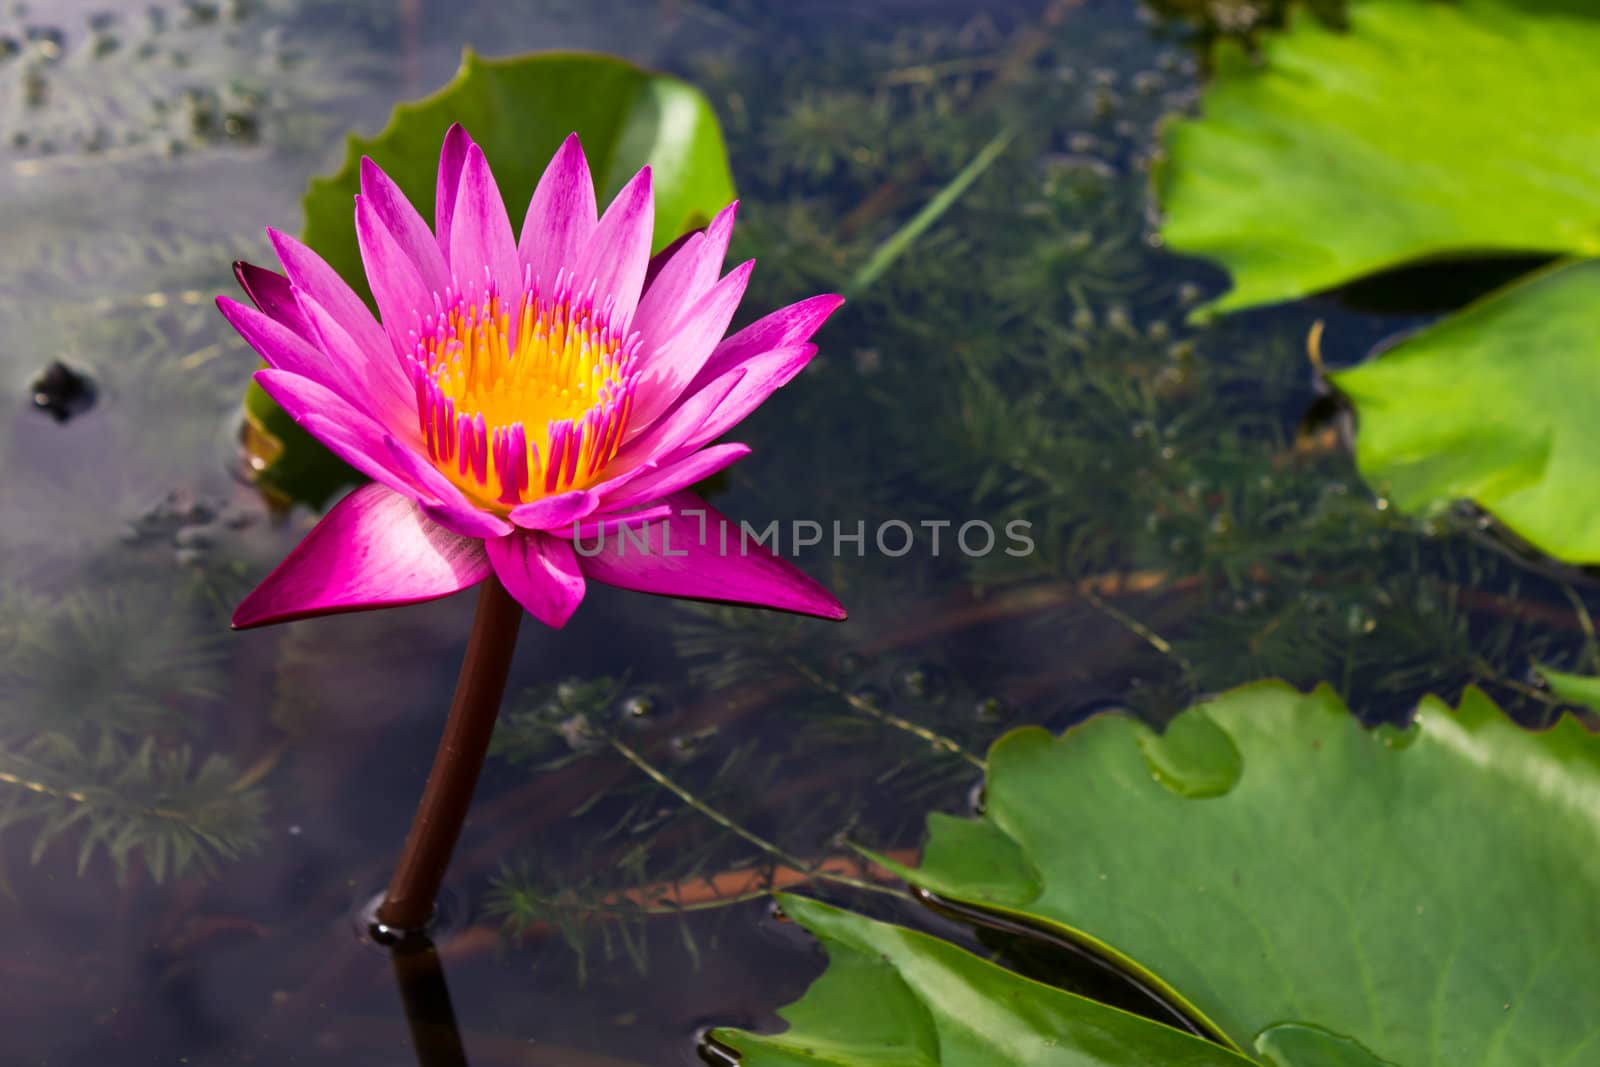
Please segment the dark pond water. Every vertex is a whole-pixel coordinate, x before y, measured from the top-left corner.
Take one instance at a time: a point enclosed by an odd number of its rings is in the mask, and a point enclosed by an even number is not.
[[[502,732],[455,863],[441,956],[465,1051],[474,1065],[692,1064],[705,1025],[772,1026],[824,962],[760,892],[814,863],[838,875],[815,892],[976,944],[975,936],[873,886],[847,844],[914,851],[928,810],[969,811],[987,742],[1018,723],[1063,727],[1096,711],[1126,709],[1161,723],[1201,694],[1266,675],[1334,683],[1364,717],[1400,717],[1421,693],[1482,684],[1529,722],[1550,711],[1525,665],[1569,662],[1581,640],[1572,576],[1542,574],[1468,513],[1413,523],[1372,499],[1329,421],[1302,421],[1319,400],[1305,337],[1323,319],[1323,357],[1340,364],[1421,320],[1317,302],[1200,328],[1185,317],[1222,279],[1152,241],[1147,174],[1159,121],[1191,106],[1200,75],[1186,29],[1113,0],[820,2],[306,0],[136,5],[4,2],[0,15],[0,866],[0,1062],[7,1064],[406,1064],[416,1057],[390,961],[356,936],[361,905],[382,887],[423,783],[466,636],[472,597],[236,635],[225,626],[232,605],[310,526],[310,513],[272,511],[239,476],[238,401],[254,360],[211,307],[236,258],[264,259],[263,226],[297,230],[304,179],[336,165],[345,128],[377,129],[393,104],[444,82],[466,44],[492,55],[542,47],[606,49],[702,84],[723,118],[743,203],[736,255],[760,260],[747,309],[839,288],[1003,128],[1018,131],[1012,146],[930,230],[826,327],[819,360],[740,431],[756,451],[717,488],[718,507],[750,522],[954,524],[903,555],[828,541],[799,555],[852,609],[843,626],[678,604],[597,588],[565,631],[524,626]],[[1031,523],[1032,553],[962,552],[950,533],[965,521]],[[74,398],[70,374],[44,382],[64,420],[34,408],[35,377],[58,361],[93,384]]]

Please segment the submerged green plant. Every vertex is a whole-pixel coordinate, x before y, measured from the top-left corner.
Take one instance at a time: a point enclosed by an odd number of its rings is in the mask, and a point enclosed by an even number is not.
[[[1030,65],[973,112],[955,70],[1002,67],[1009,39],[968,50],[952,34],[806,54],[796,73],[769,78],[719,57],[713,81],[738,100],[733,153],[761,154],[742,209],[744,251],[779,268],[755,279],[775,299],[854,275],[983,153],[1002,118],[1028,114],[1014,142],[840,312],[861,340],[808,369],[814,387],[774,398],[775,413],[754,430],[782,436],[793,424],[820,428],[808,456],[769,455],[756,476],[723,487],[781,521],[809,515],[864,519],[1031,521],[1032,555],[968,558],[950,548],[893,559],[851,547],[819,564],[855,607],[853,624],[822,633],[700,605],[675,612],[673,648],[692,678],[692,702],[717,728],[646,718],[635,750],[689,794],[808,865],[853,841],[891,849],[917,841],[906,806],[964,807],[982,749],[1006,724],[1040,720],[1059,727],[1111,705],[1163,723],[1205,694],[1271,675],[1308,687],[1326,679],[1366,719],[1400,721],[1431,691],[1451,699],[1477,684],[1525,723],[1548,723],[1561,701],[1528,672],[1533,661],[1567,662],[1588,643],[1575,608],[1588,594],[1574,576],[1533,567],[1476,513],[1451,511],[1418,523],[1365,491],[1334,427],[1296,423],[1321,394],[1305,349],[1310,316],[1299,312],[1248,322],[1187,323],[1214,280],[1149,240],[1143,171],[1162,115],[1187,106],[1195,76],[1160,45],[1122,51],[1122,29],[1093,23],[1065,26]],[[624,912],[637,929],[662,917],[630,894],[701,885],[709,854],[732,870],[775,862],[771,855],[674,795],[669,818],[619,802],[649,784],[605,739],[628,725],[607,696],[583,714],[546,695],[517,714],[501,750],[538,766],[610,767],[575,806],[577,832],[630,844],[626,874],[611,843],[567,857],[540,835],[528,867],[514,862],[497,881],[516,933],[549,921],[594,958],[604,941],[598,925]],[[941,163],[917,175],[891,145],[877,167],[836,165],[828,182],[796,181],[828,142],[804,143],[799,124],[769,133],[797,100],[852,93],[887,70],[922,79],[917,94],[888,99]],[[737,718],[747,702],[782,701],[790,728],[764,751],[793,777],[828,760],[828,779],[796,787],[815,808],[806,833],[785,833],[797,805],[726,787],[713,769],[750,739]],[[569,693],[612,693],[603,677],[570,685]],[[1375,328],[1350,317],[1333,324],[1359,338]],[[850,764],[849,751],[876,747],[871,767]]]
[[[15,632],[0,660],[0,740],[51,735],[79,744],[101,735],[130,739],[193,729],[185,720],[185,706],[214,700],[223,692],[225,672],[224,647],[213,618],[196,617],[182,592],[166,581],[150,580],[76,592],[54,599],[19,591],[6,598],[5,608],[18,613]]]
[[[31,855],[37,863],[53,845],[76,849],[80,874],[100,851],[110,859],[119,879],[127,877],[134,856],[154,879],[214,873],[219,863],[254,848],[262,838],[265,794],[245,780],[227,757],[214,753],[199,757],[188,739],[201,732],[196,712],[222,695],[224,663],[216,623],[196,615],[187,597],[170,582],[148,581],[74,593],[55,599],[12,587],[0,599],[0,613],[13,622],[0,639],[0,831],[28,825],[35,835]]]
[[[161,749],[152,738],[132,747],[104,733],[91,749],[65,736],[51,734],[19,746],[13,739],[0,753],[0,832],[28,823],[36,834],[30,857],[37,863],[54,844],[76,848],[78,874],[82,875],[100,851],[111,861],[119,880],[126,880],[134,855],[155,882],[191,875],[212,876],[221,864],[258,849],[264,835],[265,795],[259,788],[241,787],[240,773],[228,758],[213,753],[197,763],[189,745]]]

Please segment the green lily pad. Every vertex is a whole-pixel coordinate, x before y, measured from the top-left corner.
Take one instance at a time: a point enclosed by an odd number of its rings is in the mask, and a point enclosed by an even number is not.
[[[484,151],[513,221],[518,227],[539,178],[565,136],[578,132],[603,206],[643,165],[651,165],[657,212],[654,248],[658,251],[684,231],[703,225],[735,196],[721,128],[707,99],[692,85],[603,54],[544,53],[494,60],[481,58],[468,49],[456,77],[430,97],[397,106],[387,126],[373,139],[350,134],[344,166],[336,175],[312,179],[304,200],[306,223],[302,238],[361,292],[367,292],[353,220],[361,156],[370,156],[401,188],[426,219],[432,220],[440,146],[450,124],[460,122]]]
[[[726,150],[716,116],[706,98],[692,85],[603,54],[543,53],[490,61],[468,51],[456,76],[438,92],[422,100],[398,105],[386,127],[373,138],[350,135],[344,165],[335,175],[312,179],[304,200],[306,222],[302,237],[360,293],[369,294],[352,220],[362,155],[371,156],[401,188],[426,219],[432,220],[439,151],[449,125],[459,121],[484,150],[514,224],[519,225],[541,173],[567,134],[579,133],[603,205],[641,166],[651,165],[657,212],[654,247],[658,250],[687,230],[702,226],[735,196]],[[262,484],[276,495],[320,507],[334,490],[360,478],[304,433],[252,382],[245,399],[247,430],[259,448],[250,460]]]
[[[1270,1067],[1397,1067],[1375,1057],[1357,1042],[1313,1027],[1295,1024],[1287,1024],[1270,1028],[1257,1037],[1256,1049]]]
[[[1057,737],[1035,727],[1009,733],[990,750],[985,815],[974,821],[933,815],[922,868],[902,873],[925,890],[1072,938],[1142,979],[1237,1049],[1256,1049],[1270,1063],[1393,1063],[1413,1067],[1578,1062],[1600,1046],[1600,995],[1590,981],[1600,933],[1600,740],[1568,717],[1543,734],[1515,727],[1482,693],[1469,689],[1457,711],[1429,698],[1407,732],[1366,730],[1327,686],[1307,695],[1271,681],[1238,689],[1187,712],[1227,735],[1232,746],[1182,744],[1194,765],[1208,748],[1214,769],[1190,777],[1212,781],[1237,758],[1238,780],[1224,794],[1193,794],[1167,783],[1147,750],[1149,729],[1126,717],[1100,717]],[[983,856],[1003,853],[1002,839],[1026,859],[1030,878],[999,886]],[[980,833],[996,839],[975,851]]]
[[[1586,708],[1592,711],[1600,711],[1600,677],[1581,675],[1560,671],[1541,665],[1536,668],[1539,675],[1559,699],[1575,706]]]
[[[1357,462],[1366,481],[1405,511],[1427,513],[1467,498],[1485,508],[1526,541],[1555,557],[1577,563],[1600,563],[1600,484],[1594,475],[1594,458],[1600,455],[1600,332],[1600,261],[1583,261],[1553,268],[1500,291],[1366,363],[1331,375],[1335,384],[1354,404],[1358,415]]]
[[[998,1067],[1150,1067],[1247,1067],[1250,1061],[1215,1044],[1015,974],[934,937],[876,921],[800,897],[783,896],[783,910],[819,939],[829,955],[830,967],[801,1000],[781,1012],[791,1027],[779,1035],[761,1035],[729,1029],[714,1030],[711,1037],[737,1052],[743,1067]]]
[[[1171,249],[1216,260],[1230,272],[1235,287],[1211,307],[1218,312],[1296,298],[1395,266],[1428,259],[1513,253],[1600,255],[1600,123],[1592,103],[1600,94],[1600,10],[1582,0],[1351,0],[1348,32],[1332,29],[1303,11],[1292,11],[1287,31],[1265,38],[1259,63],[1230,41],[1218,47],[1215,79],[1204,94],[1201,118],[1172,125],[1156,187],[1165,216],[1162,234]]]

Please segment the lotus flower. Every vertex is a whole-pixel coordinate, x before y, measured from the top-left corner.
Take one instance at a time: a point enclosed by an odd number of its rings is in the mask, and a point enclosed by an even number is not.
[[[826,589],[740,532],[686,489],[750,452],[742,443],[713,443],[801,370],[816,352],[809,339],[842,299],[823,294],[780,309],[725,338],[754,264],[721,273],[736,204],[652,262],[653,196],[648,166],[626,184],[598,220],[590,171],[576,134],[561,146],[537,184],[518,240],[483,152],[458,125],[444,137],[433,230],[384,171],[363,158],[354,223],[378,318],[321,257],[290,236],[268,230],[284,274],[241,263],[236,273],[254,308],[219,296],[218,308],[268,364],[255,378],[296,422],[371,481],[343,498],[236,611],[235,627],[424,601],[455,593],[495,575],[531,615],[556,628],[571,618],[590,580],[649,593],[750,604],[837,619],[846,613]],[[592,552],[596,541],[625,527],[631,546],[618,535],[611,550]]]

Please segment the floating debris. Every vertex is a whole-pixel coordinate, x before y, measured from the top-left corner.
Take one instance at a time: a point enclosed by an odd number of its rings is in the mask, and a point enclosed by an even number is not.
[[[34,378],[29,387],[34,407],[48,414],[59,424],[90,410],[95,403],[96,391],[93,381],[86,375],[71,368],[60,361],[54,361]]]

